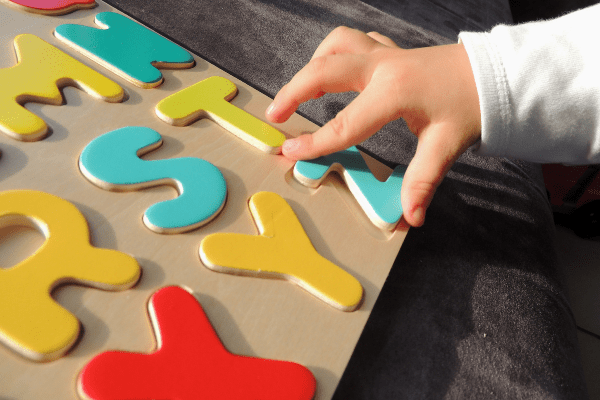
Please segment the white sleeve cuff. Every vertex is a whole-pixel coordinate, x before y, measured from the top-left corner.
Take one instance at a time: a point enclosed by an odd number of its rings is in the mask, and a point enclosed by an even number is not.
[[[505,153],[511,129],[511,109],[509,91],[503,64],[500,56],[490,39],[489,33],[480,33],[462,32],[459,36],[459,42],[462,42],[466,50],[474,73],[475,81],[479,97],[482,128],[482,137],[476,153],[483,155],[501,155]],[[494,134],[500,131],[504,134]]]

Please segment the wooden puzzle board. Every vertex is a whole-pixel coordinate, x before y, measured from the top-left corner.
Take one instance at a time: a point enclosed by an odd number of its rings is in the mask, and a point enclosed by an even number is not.
[[[135,256],[142,269],[142,277],[134,288],[120,292],[110,292],[78,286],[62,286],[54,291],[53,297],[81,320],[82,334],[79,341],[66,356],[48,363],[31,362],[0,345],[0,399],[68,399],[77,397],[75,385],[77,374],[92,357],[105,350],[150,351],[156,348],[146,309],[149,296],[160,287],[173,284],[190,288],[201,304],[226,348],[236,354],[297,362],[309,368],[317,380],[316,399],[329,399],[333,394],[406,234],[406,228],[388,234],[372,226],[340,179],[330,177],[320,189],[308,189],[295,182],[291,174],[293,163],[283,157],[262,153],[205,118],[187,127],[170,126],[159,119],[154,112],[155,105],[167,96],[211,76],[225,76],[237,84],[240,93],[231,102],[263,120],[270,98],[198,57],[193,69],[163,70],[164,83],[156,89],[140,89],[71,49],[53,36],[54,27],[67,22],[95,27],[94,16],[99,12],[116,10],[100,1],[98,7],[62,16],[44,16],[23,12],[0,3],[0,68],[12,67],[16,62],[13,40],[20,33],[34,34],[118,83],[126,90],[128,100],[116,104],[100,101],[73,87],[63,89],[65,104],[57,106],[28,103],[26,107],[45,120],[51,128],[51,134],[39,142],[20,142],[0,134],[0,191],[15,189],[32,189],[53,194],[71,202],[83,213],[89,224],[92,244],[97,247],[115,249]],[[142,213],[153,203],[177,196],[174,188],[164,186],[133,192],[109,192],[90,184],[80,173],[77,162],[83,148],[95,137],[124,126],[146,126],[158,131],[164,138],[164,146],[142,158],[149,160],[182,157],[199,157],[212,163],[222,171],[228,186],[227,204],[217,219],[200,228],[184,234],[162,235],[150,231],[142,222]],[[203,265],[198,256],[198,244],[206,235],[217,232],[258,233],[247,207],[248,197],[259,191],[273,191],[285,198],[294,210],[318,252],[356,277],[365,289],[364,304],[354,313],[341,312],[287,281],[236,276],[213,272]],[[29,228],[12,227],[0,229],[0,267],[8,268],[23,259],[43,243],[43,236]],[[288,137],[316,129],[316,125],[295,114],[287,123],[277,126]],[[384,174],[390,171],[370,158],[369,163]]]

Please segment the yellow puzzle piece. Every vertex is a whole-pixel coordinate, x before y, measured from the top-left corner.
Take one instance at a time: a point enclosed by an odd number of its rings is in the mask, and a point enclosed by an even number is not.
[[[28,190],[14,190],[0,193],[0,227],[15,225],[31,226],[41,231],[46,237],[44,244],[31,256],[12,268],[0,269],[0,341],[22,355],[35,361],[47,361],[60,357],[74,344],[79,335],[80,325],[77,318],[51,298],[50,293],[56,286],[67,283],[77,283],[106,290],[122,290],[133,286],[140,277],[140,267],[134,258],[119,251],[95,248],[90,245],[88,228],[86,220],[76,207],[67,201],[46,193]]]
[[[229,103],[237,94],[238,90],[234,83],[223,77],[212,76],[167,97],[157,104],[155,111],[160,118],[171,125],[180,126],[186,126],[201,118],[209,118],[241,139],[267,153],[280,153],[285,137],[282,133],[270,125],[245,111]]]
[[[218,233],[209,235],[202,240],[199,251],[201,259],[208,268],[221,272],[262,277],[279,278],[290,280],[325,302],[344,311],[352,311],[358,308],[363,298],[363,288],[357,279],[339,267],[318,254],[312,245],[297,217],[287,202],[277,194],[269,192],[260,192],[250,197],[249,208],[260,232],[259,236],[229,233]]]
[[[17,140],[26,141],[34,141],[43,138],[48,132],[48,127],[42,119],[26,109],[21,105],[31,101],[56,105],[60,105],[64,102],[59,89],[65,86],[75,86],[98,98],[108,102],[120,102],[124,96],[124,91],[118,84],[109,79],[34,35],[30,34],[22,34],[15,38],[14,43],[17,59],[17,65],[9,68],[0,69],[0,130]]]

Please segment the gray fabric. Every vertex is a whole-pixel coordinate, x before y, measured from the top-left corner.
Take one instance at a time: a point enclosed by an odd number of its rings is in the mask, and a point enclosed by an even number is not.
[[[446,1],[442,0],[414,1],[394,0],[363,0],[363,2],[398,18],[453,40],[459,31],[486,31],[498,23],[512,23],[511,11],[507,1],[490,1],[486,2],[479,0]]]
[[[436,399],[443,398],[466,399],[583,399],[587,397],[581,371],[573,318],[558,274],[552,241],[554,230],[544,194],[532,180],[531,166],[500,159],[488,159],[486,163],[472,155],[466,155],[440,187],[432,204],[425,225],[410,232],[341,382],[336,399]]]
[[[474,398],[531,399],[535,398],[582,399],[587,397],[579,356],[574,320],[560,279],[553,244],[554,226],[542,184],[539,166],[504,159],[480,158],[468,153],[461,158],[437,192],[423,227],[410,231],[339,386],[335,399],[407,399]],[[485,30],[500,22],[511,21],[507,1],[473,0],[369,0],[370,5],[359,1],[279,0],[107,0],[119,8],[271,96],[306,63],[321,40],[337,25],[346,25],[366,31],[377,30],[408,48],[455,42],[459,30]],[[363,145],[366,149],[390,164],[410,162],[417,141],[402,122],[394,122]],[[347,94],[326,96],[302,106],[302,114],[319,123],[325,123],[353,97]]]
[[[543,19],[552,19],[569,12],[583,8],[598,3],[598,0],[530,0],[526,1],[518,0],[509,0],[512,14],[513,14],[513,20],[518,23],[533,21]]]

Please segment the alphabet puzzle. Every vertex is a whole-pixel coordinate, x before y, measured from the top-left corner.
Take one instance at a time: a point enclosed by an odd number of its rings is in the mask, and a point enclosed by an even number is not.
[[[0,0],[0,2],[24,11],[40,14],[49,15],[63,15],[81,9],[92,8],[96,6],[95,0]]]
[[[249,207],[260,233],[258,236],[230,233],[217,233],[206,236],[202,241],[199,250],[202,261],[209,268],[220,272],[261,277],[282,278],[293,282],[325,302],[343,311],[353,311],[359,307],[363,296],[363,288],[356,278],[317,253],[289,204],[280,195],[270,192],[259,192],[250,198]]]
[[[124,91],[119,85],[36,36],[31,34],[21,34],[14,39],[14,45],[17,57],[17,65],[9,68],[0,69],[0,131],[18,140],[25,141],[34,141],[43,138],[48,132],[48,126],[42,119],[26,109],[22,105],[27,102],[33,101],[55,105],[60,105],[64,102],[59,89],[65,86],[75,86],[85,91],[90,95],[108,102],[121,102],[124,96]]]
[[[34,255],[0,271],[0,354],[1,397],[35,399],[80,397],[157,398],[189,396],[193,388],[215,398],[331,399],[405,234],[400,231],[382,234],[351,222],[351,214],[333,187],[323,187],[312,195],[293,181],[291,160],[275,156],[286,137],[316,130],[316,125],[296,114],[283,124],[270,126],[261,114],[273,100],[214,65],[182,49],[102,1],[96,0],[97,8],[59,17],[39,15],[0,0],[0,131],[12,137],[0,144],[0,235],[1,256],[13,253],[15,260],[28,251]],[[163,184],[176,189],[167,201],[139,205],[154,194],[109,194],[98,191],[88,180],[107,190],[136,190]],[[173,282],[193,289],[168,288],[170,300],[147,302],[157,346],[142,341],[151,332],[141,311],[155,289]],[[43,244],[36,251],[28,233],[8,238],[14,225],[23,225],[41,232]],[[140,287],[120,294],[69,288],[54,290],[60,285],[80,284],[108,290],[132,288],[141,277]],[[213,270],[235,274],[289,280],[323,301],[318,301],[287,283],[217,274]],[[65,98],[61,89],[71,84],[93,96],[81,95]],[[44,0],[48,6],[60,1],[71,12],[79,0]],[[169,158],[149,152],[159,147],[163,136]],[[199,193],[190,204],[179,203],[195,191]],[[158,223],[150,211],[163,206]],[[167,74],[159,68],[191,68]],[[202,317],[203,306],[211,321],[191,322]],[[247,357],[243,355],[294,361],[290,363]],[[114,356],[105,349],[132,350]],[[30,106],[32,101],[65,107]],[[202,308],[191,294],[192,289],[202,299]],[[169,236],[157,235],[150,228],[161,233],[188,233]],[[200,158],[177,158],[180,152]],[[362,312],[344,313],[359,308],[365,300]],[[203,229],[187,232],[211,220]],[[214,203],[204,206],[205,195]],[[213,119],[193,124],[197,118]],[[3,192],[15,188],[37,189]],[[254,218],[258,232],[251,232]],[[164,79],[174,80],[157,88]],[[163,212],[168,204],[174,213]],[[253,218],[247,218],[247,203]]]
[[[167,123],[178,126],[184,126],[202,118],[209,118],[239,138],[267,153],[280,153],[282,144],[285,140],[285,136],[275,128],[228,102],[237,95],[237,88],[234,83],[227,79],[219,76],[213,76],[169,96],[158,103],[155,110],[157,115]]]
[[[94,184],[105,189],[118,191],[125,190],[133,190],[160,185],[168,185],[176,187],[180,195],[175,199],[164,201],[153,205],[144,212],[143,221],[148,228],[159,233],[178,233],[195,229],[213,219],[224,207],[227,195],[226,182],[219,169],[207,161],[197,158],[180,158],[164,160],[146,161],[138,158],[162,145],[162,139],[159,133],[149,128],[139,127],[124,127],[100,136],[87,145],[81,155],[79,163],[83,175]]]
[[[356,147],[352,147],[346,150],[328,155],[310,161],[298,161],[295,165],[293,173],[295,178],[301,183],[310,187],[318,187],[331,171],[335,171],[339,173],[358,202],[369,218],[378,228],[392,230],[400,219],[403,212],[401,202],[401,188],[406,166],[402,165],[397,166],[385,182],[380,182],[372,173]]]
[[[96,356],[82,370],[78,379],[78,392],[82,398],[93,400],[122,399],[179,399],[184,400],[207,399],[220,399],[309,400],[313,398],[316,386],[315,378],[308,369],[296,363],[263,359],[232,354],[223,346],[201,306],[192,294],[180,287],[170,286],[157,290],[148,301],[148,310],[157,343],[156,350],[148,354],[131,353],[122,351],[105,352]]]
[[[102,29],[72,24],[65,24],[57,26],[54,33],[57,38],[118,75],[138,86],[144,88],[150,88],[158,86],[163,82],[163,75],[157,68],[191,68],[195,63],[193,56],[181,47],[152,31],[122,15],[111,12],[103,12],[96,15],[95,21]]]
[[[63,199],[42,192],[26,190],[0,192],[0,222],[2,226],[19,225],[29,225],[43,232],[46,238],[45,242],[35,254],[10,269],[0,269],[0,341],[22,355],[34,361],[48,361],[58,358],[73,345],[79,334],[79,322],[75,316],[54,301],[50,295],[53,289],[59,285],[69,283],[81,284],[106,290],[124,290],[134,285],[140,277],[140,268],[133,257],[117,251],[92,247],[89,242],[89,234],[86,220],[75,206]]]

